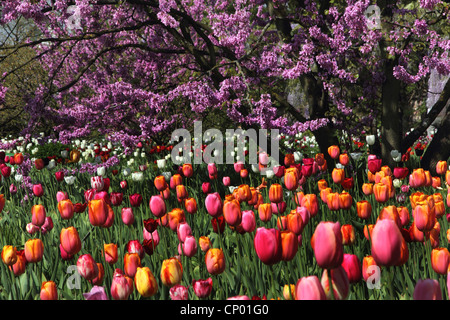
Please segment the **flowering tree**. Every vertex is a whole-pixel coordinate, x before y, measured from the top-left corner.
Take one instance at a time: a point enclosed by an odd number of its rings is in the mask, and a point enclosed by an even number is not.
[[[400,98],[407,88],[426,93],[426,82],[432,68],[446,76],[450,73],[448,29],[448,5],[438,0],[400,1],[378,1],[375,6],[368,0],[359,1],[221,0],[213,1],[191,0],[79,0],[75,1],[45,0],[6,0],[1,3],[1,24],[6,25],[21,17],[31,19],[40,29],[41,35],[13,47],[2,47],[8,57],[21,47],[32,47],[37,53],[30,60],[40,62],[49,76],[29,97],[24,109],[31,116],[26,132],[52,123],[62,142],[98,131],[113,141],[120,141],[128,147],[141,138],[163,139],[176,127],[190,127],[193,121],[212,115],[226,118],[247,128],[278,128],[289,134],[312,130],[324,154],[329,144],[338,144],[338,137],[343,131],[358,135],[374,131],[382,123],[379,153],[388,164],[393,164],[389,152],[394,149],[405,152],[423,133],[445,107],[450,97],[450,82],[445,86],[436,103],[407,136],[402,128],[402,114],[414,104]],[[438,129],[436,137],[443,136],[437,143],[447,143],[446,147],[431,150],[427,164],[449,155],[450,146],[443,127]],[[8,93],[4,82],[12,74],[4,73],[1,79],[0,99]],[[303,99],[299,99],[293,90],[301,91]]]

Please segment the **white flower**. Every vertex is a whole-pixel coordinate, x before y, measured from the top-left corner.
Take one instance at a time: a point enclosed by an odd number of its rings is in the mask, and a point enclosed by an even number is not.
[[[394,179],[393,182],[393,186],[397,188],[400,188],[402,185],[402,181],[398,179]]]
[[[53,158],[51,161],[50,159],[48,166],[47,164],[47,169],[50,170],[56,167],[56,162]]]
[[[355,161],[358,161],[362,155],[362,153],[360,152],[354,152],[350,153],[351,158]]]
[[[166,159],[159,159],[155,162],[157,162],[157,166],[159,169],[163,169],[166,165]]]
[[[23,175],[17,174],[15,176],[15,181],[18,182],[22,182],[23,178]]]
[[[106,173],[106,168],[103,166],[99,167],[97,169],[97,175],[100,176],[104,176]]]
[[[273,170],[263,170],[262,173],[266,175],[265,176],[269,179],[273,177],[274,175],[274,174]]]
[[[297,151],[295,151],[293,155],[294,155],[294,159],[296,162],[300,162],[303,158],[303,156],[301,152]]]
[[[76,177],[74,176],[65,176],[64,178],[65,182],[69,185],[73,185],[76,179]]]
[[[61,157],[66,159],[67,158],[69,157],[69,152],[67,150],[63,150],[62,152],[61,150]]]
[[[336,163],[335,167],[338,169],[343,169],[346,167],[342,165],[343,164],[337,163]]]
[[[366,137],[366,141],[368,145],[373,145],[375,142],[375,135],[367,135]]]
[[[143,173],[144,172],[133,172],[131,175],[133,181],[137,182],[138,181],[143,181],[144,176]]]
[[[234,186],[229,186],[230,193],[234,193],[232,192],[238,187]]]

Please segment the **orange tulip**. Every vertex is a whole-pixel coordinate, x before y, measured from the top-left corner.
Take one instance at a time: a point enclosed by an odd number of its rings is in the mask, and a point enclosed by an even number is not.
[[[179,202],[180,202],[187,198],[188,197],[188,193],[186,187],[183,185],[181,184],[176,186],[176,195]]]
[[[441,178],[439,177],[432,177],[432,187],[436,189],[441,187]]]
[[[182,279],[183,271],[183,269],[181,263],[177,258],[173,257],[163,261],[160,274],[161,280],[164,285],[168,287],[172,287],[180,283]]]
[[[117,245],[113,243],[108,243],[110,244],[104,244],[104,253],[106,262],[111,265],[116,263],[118,260],[118,247]]]
[[[227,224],[234,227],[240,224],[242,219],[242,214],[239,202],[234,199],[229,201],[225,199],[223,206],[223,215],[225,220]]]
[[[295,256],[298,250],[299,245],[298,240],[298,235],[292,232],[288,231],[281,231],[281,237],[282,257],[282,261],[288,261],[292,260]]]
[[[436,165],[436,173],[439,175],[444,175],[448,169],[447,162],[448,161],[438,161]]]
[[[424,201],[417,203],[413,211],[413,216],[414,222],[417,228],[421,231],[430,231],[434,227],[436,219],[435,215],[435,211],[434,207],[430,207],[428,203]]]
[[[328,187],[326,188],[325,188],[321,190],[320,191],[320,196],[321,200],[325,203],[327,203],[327,199],[328,193],[329,195],[332,191],[332,189]]]
[[[0,213],[1,213],[5,205],[6,201],[3,194],[0,194]]]
[[[5,245],[2,250],[1,255],[2,260],[5,265],[10,266],[14,265],[17,261],[18,257],[17,256],[17,251],[16,247],[9,245]]]
[[[383,203],[388,201],[390,197],[390,191],[388,186],[382,183],[375,183],[373,187],[373,193],[377,202]]]
[[[349,163],[349,157],[347,153],[343,153],[339,155],[339,160],[340,164],[344,165],[342,166],[347,166]]]
[[[258,208],[258,212],[260,220],[264,222],[270,221],[272,214],[271,204],[269,203],[262,203],[264,204],[260,204]]]
[[[179,223],[187,221],[186,220],[185,214],[183,210],[179,208],[173,208],[168,214],[168,223],[171,230],[176,232],[178,227]]]
[[[367,172],[368,178],[368,182],[371,183],[375,183],[375,174],[370,171]]]
[[[365,200],[361,200],[356,203],[358,217],[364,220],[368,220],[371,215],[372,211],[372,207],[369,201]]]
[[[339,206],[341,209],[348,210],[351,208],[353,199],[352,200],[352,196],[349,193],[345,192],[343,192],[339,194]]]
[[[130,253],[126,252],[124,256],[124,268],[123,268],[125,275],[131,278],[134,278],[135,274],[136,274],[137,268],[141,266],[141,261],[138,253]]]
[[[17,260],[14,264],[9,266],[9,269],[13,272],[16,277],[21,275],[21,274],[25,273],[26,268],[26,264],[27,262],[24,254],[24,250],[19,250],[21,251],[17,251],[16,257],[17,255]]]
[[[193,214],[197,212],[198,207],[197,206],[197,200],[196,202],[195,198],[186,198],[184,201],[185,208],[186,210],[189,214]]]
[[[424,170],[425,178],[425,186],[432,186],[432,177],[430,171],[426,170],[425,172]]]
[[[447,170],[445,173],[445,178],[447,185],[450,185],[450,170]],[[1,213],[1,209],[0,211]]]
[[[403,227],[408,225],[410,221],[410,214],[408,208],[403,206],[398,206],[397,209],[400,219],[401,223],[402,228]]]
[[[295,295],[295,284],[289,284],[291,285],[286,284],[283,288],[283,296],[285,299],[286,300],[296,300]]]
[[[439,200],[440,201],[435,201],[434,206],[436,219],[438,219],[442,217],[445,213],[445,205],[443,201]]]
[[[416,188],[425,186],[426,182],[426,177],[425,170],[421,168],[417,168],[413,170],[409,177],[409,183],[411,187]]]
[[[374,258],[370,255],[369,256],[365,256],[363,259],[362,266],[362,273],[363,277],[366,282],[368,281],[370,277],[374,275],[377,265],[377,264]]]
[[[193,169],[192,164],[183,164],[182,169],[183,175],[187,178],[189,178],[193,176]]]
[[[322,190],[328,188],[328,182],[324,179],[322,179],[318,181],[318,188],[320,192]]]
[[[416,193],[412,193],[409,197],[412,209],[414,209],[416,205],[417,202],[425,201],[426,200],[428,196],[426,195],[422,192],[414,192]]]
[[[259,206],[259,204],[258,202],[260,198],[259,199],[260,194],[258,190],[256,188],[252,187],[250,187],[251,197],[251,199],[247,201],[248,205],[255,206]],[[262,195],[261,198],[262,200]]]
[[[371,241],[372,233],[373,229],[375,225],[373,224],[368,224],[370,225],[365,225],[364,228],[363,233],[364,231],[364,235],[367,240]]]
[[[70,199],[66,199],[58,202],[58,209],[60,213],[62,219],[67,220],[73,218],[74,214],[74,207],[72,202]],[[94,201],[98,201],[100,200],[96,200]]]
[[[63,228],[60,233],[60,243],[62,247],[67,254],[71,256],[77,254],[81,249],[82,244],[77,230],[75,227],[72,226],[67,228]]]
[[[327,204],[328,208],[332,211],[336,211],[340,209],[339,193],[335,192],[332,192],[327,195]]]
[[[287,216],[287,229],[297,235],[299,235],[302,233],[304,226],[303,218],[302,217],[296,210],[292,210]]]
[[[44,246],[42,240],[38,239],[33,239],[27,240],[24,247],[25,257],[27,261],[27,262],[34,263],[41,261],[43,257],[44,250]]]
[[[302,198],[301,205],[301,206],[307,208],[311,216],[312,217],[316,216],[318,212],[318,203],[317,196],[314,194],[307,194]]]
[[[371,195],[373,192],[373,184],[371,183],[364,183],[362,186],[362,190],[365,195]]]
[[[337,184],[341,184],[344,180],[345,176],[345,172],[344,169],[336,168],[334,168],[332,172],[332,176],[333,182]]]
[[[276,183],[274,184],[272,184],[269,189],[269,200],[274,203],[279,203],[283,201],[283,190],[281,185]]]
[[[37,226],[41,226],[44,224],[46,216],[46,211],[44,206],[40,204],[36,204],[38,205],[34,205],[31,210],[32,216],[32,224]]]
[[[337,159],[338,158],[340,154],[340,150],[338,146],[337,145],[333,145],[329,147],[328,148],[328,152],[329,156],[333,159]]]
[[[206,252],[208,251],[211,245],[211,241],[210,241],[209,237],[205,236],[200,236],[199,239],[199,245],[201,249],[201,251]]]
[[[91,283],[94,285],[95,285],[99,286],[103,284],[105,273],[105,271],[102,263],[95,263],[97,264],[98,274],[94,279],[88,281]]]
[[[297,189],[299,180],[300,180],[300,175],[299,171],[296,167],[292,167],[285,170],[284,179],[284,183],[287,189],[291,191]]]
[[[223,253],[222,249],[214,248],[210,248],[207,252],[205,256],[205,262],[207,270],[210,274],[215,275],[221,274],[225,269],[226,266],[225,261],[224,253]]]
[[[294,201],[299,207],[301,204],[301,202],[304,196],[304,193],[301,191],[298,192],[297,191],[294,197]]]
[[[286,167],[288,167],[294,164],[295,163],[295,159],[293,154],[286,154],[284,159],[284,163]]]
[[[102,199],[95,200],[95,199],[88,202],[89,213],[89,217],[90,223],[94,226],[102,226],[106,221],[108,217],[108,206],[106,202]]]
[[[160,176],[155,177],[154,182],[154,184],[157,190],[160,191],[160,192],[165,190],[168,186],[164,176],[162,175],[158,175]]]
[[[46,281],[42,283],[40,294],[40,299],[43,300],[56,300],[58,299],[57,288],[56,283],[52,281]]]
[[[241,202],[246,202],[251,200],[252,199],[252,195],[250,187],[246,184],[242,184],[236,189],[238,200]]]
[[[431,255],[431,262],[433,270],[437,273],[441,275],[447,275],[450,261],[450,254],[447,248],[436,248],[432,250]]]

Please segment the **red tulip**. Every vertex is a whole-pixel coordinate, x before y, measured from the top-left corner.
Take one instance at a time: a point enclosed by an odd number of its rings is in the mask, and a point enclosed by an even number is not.
[[[205,280],[202,279],[198,280],[193,280],[192,285],[195,295],[200,298],[204,298],[208,297],[211,293],[213,285],[213,283],[212,278],[209,278]]]

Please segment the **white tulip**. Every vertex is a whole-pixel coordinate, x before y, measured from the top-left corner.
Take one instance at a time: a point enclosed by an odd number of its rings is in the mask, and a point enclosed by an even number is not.
[[[143,173],[144,172],[133,172],[131,175],[133,181],[143,181],[144,176]]]
[[[366,137],[366,141],[368,145],[373,145],[375,142],[375,135],[367,135]]]
[[[69,185],[73,185],[76,179],[76,177],[74,176],[65,176],[64,178],[65,182]]]
[[[125,176],[129,176],[131,173],[131,169],[130,168],[127,168],[123,169],[123,175]]]
[[[106,173],[106,169],[103,165],[102,167],[98,167],[97,170],[97,175],[100,176],[104,176]]]

